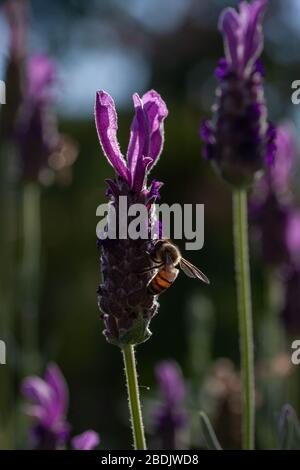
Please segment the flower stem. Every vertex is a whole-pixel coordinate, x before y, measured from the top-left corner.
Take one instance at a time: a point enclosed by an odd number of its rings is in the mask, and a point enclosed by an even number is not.
[[[40,251],[41,240],[40,203],[40,189],[38,185],[34,183],[28,183],[24,186],[23,193],[23,249],[22,272],[22,296],[23,300],[22,311],[22,341],[23,363],[23,375],[38,373],[40,365],[38,323],[38,311],[39,289]]]
[[[127,345],[123,347],[123,354],[125,369],[127,385],[129,405],[131,417],[132,431],[133,432],[134,446],[135,450],[146,450],[146,444],[144,434],[144,430],[140,403],[136,365],[134,347],[131,345]]]
[[[240,342],[241,364],[242,384],[243,388],[242,393],[243,446],[244,450],[250,450],[254,449],[255,430],[255,403],[254,370],[253,335],[252,317],[251,290],[249,260],[247,206],[247,194],[245,190],[236,190],[233,195],[234,238],[236,275],[239,318]]]

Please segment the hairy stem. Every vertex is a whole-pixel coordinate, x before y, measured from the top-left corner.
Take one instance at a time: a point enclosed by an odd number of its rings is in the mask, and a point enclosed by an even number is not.
[[[252,317],[251,290],[249,260],[247,206],[247,194],[245,190],[236,190],[233,195],[234,240],[235,250],[235,259],[239,320],[241,364],[242,384],[242,405],[243,447],[246,451],[254,449],[255,431],[255,403],[254,370],[253,335]]]
[[[146,444],[144,434],[144,430],[140,403],[136,365],[134,347],[131,345],[127,345],[123,347],[123,354],[125,369],[127,385],[129,405],[134,443],[135,450],[146,450]]]

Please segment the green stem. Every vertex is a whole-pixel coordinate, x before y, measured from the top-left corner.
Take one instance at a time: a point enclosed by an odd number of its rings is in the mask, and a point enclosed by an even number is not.
[[[242,385],[243,385],[242,394],[243,445],[244,450],[250,450],[254,449],[255,430],[255,402],[254,369],[253,336],[252,318],[251,291],[249,262],[247,206],[247,194],[245,190],[236,190],[233,195],[234,238],[235,252],[236,277],[237,287],[239,318],[240,342]]]
[[[40,189],[38,185],[34,183],[28,183],[24,186],[23,193],[23,254],[22,277],[22,288],[23,292],[22,299],[22,342],[23,364],[23,374],[26,375],[39,372],[39,340],[38,308],[40,257],[41,233],[40,224]]]
[[[123,347],[123,354],[125,369],[127,385],[129,405],[131,417],[132,431],[133,432],[134,446],[135,450],[145,450],[146,446],[141,409],[140,401],[139,396],[138,381],[137,377],[135,356],[134,349],[133,345],[127,345]]]

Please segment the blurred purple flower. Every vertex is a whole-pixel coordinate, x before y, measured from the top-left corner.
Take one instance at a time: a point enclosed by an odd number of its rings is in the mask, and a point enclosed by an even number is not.
[[[161,449],[169,450],[178,449],[178,432],[184,428],[186,424],[186,413],[184,409],[184,401],[186,393],[186,389],[180,368],[175,362],[169,361],[164,361],[159,364],[156,369],[156,375],[163,401],[154,414],[154,433],[157,439],[159,440]]]
[[[299,258],[300,238],[300,217],[291,197],[291,175],[296,154],[297,149],[292,127],[289,123],[278,126],[276,133],[276,152],[274,165],[267,170],[265,176],[258,181],[250,203],[250,214],[255,225],[261,242],[262,254],[265,264],[273,266],[279,266],[290,263],[294,263],[296,258]]]
[[[56,449],[64,446],[69,438],[70,426],[66,420],[66,415],[68,407],[68,390],[66,382],[59,369],[55,364],[49,364],[46,370],[44,379],[35,376],[26,378],[23,383],[22,387],[22,391],[24,395],[32,404],[27,407],[27,414],[33,418],[35,422],[32,430],[32,434],[34,441],[34,447],[40,449],[45,448]]]
[[[60,136],[57,127],[56,119],[50,107],[50,98],[51,94],[50,90],[54,82],[54,65],[52,61],[45,56],[34,56],[29,59],[27,66],[27,72],[26,89],[17,128],[17,137],[20,151],[22,168],[21,173],[23,179],[37,181],[39,178],[41,171],[48,167],[48,159],[51,154],[59,149],[60,141]]]
[[[166,105],[160,96],[156,91],[150,90],[141,98],[135,93],[133,97],[135,114],[131,127],[130,139],[126,159],[121,152],[117,138],[117,116],[113,99],[105,91],[98,91],[96,95],[95,112],[96,127],[103,152],[116,172],[116,179],[107,181],[108,185],[107,195],[114,207],[118,210],[119,196],[126,196],[128,208],[132,205],[138,203],[145,205],[148,210],[148,215],[145,225],[150,235],[150,229],[152,210],[152,205],[159,196],[159,188],[163,184],[153,180],[147,187],[147,177],[150,171],[157,162],[162,150],[164,139],[164,129],[163,124],[168,112]],[[101,251],[101,266],[103,282],[100,286],[98,292],[98,300],[105,326],[104,334],[109,342],[121,346],[125,344],[135,344],[145,341],[151,334],[148,327],[151,319],[157,313],[158,305],[157,298],[147,291],[147,286],[151,278],[152,274],[148,272],[141,274],[144,269],[151,266],[152,261],[147,253],[153,249],[153,241],[142,239],[135,240],[127,239],[110,240],[107,236],[98,241]],[[117,227],[121,223],[117,219]]]
[[[258,60],[263,48],[262,18],[267,4],[267,0],[255,0],[250,4],[243,0],[239,5],[239,13],[231,8],[226,8],[220,16],[219,28],[224,38],[225,57],[219,63],[216,73],[219,83],[217,94],[217,101],[214,107],[214,115],[212,121],[205,121],[202,126],[200,134],[205,143],[204,157],[212,161],[225,180],[234,186],[241,187],[246,187],[252,184],[256,175],[273,162],[275,149],[275,128],[267,122],[267,110],[264,98],[262,66]]]
[[[276,154],[274,164],[269,170],[270,178],[270,183],[274,191],[280,196],[286,196],[290,191],[292,167],[295,161],[297,150],[297,146],[295,140],[295,131],[291,123],[286,123],[277,127],[276,134]]]
[[[52,363],[47,366],[44,379],[36,376],[27,377],[23,382],[22,387],[22,392],[26,399],[32,403],[26,407],[27,415],[33,419],[33,425],[31,431],[31,437],[34,449],[47,450],[56,450],[65,448],[69,438],[71,427],[66,418],[69,401],[69,396],[67,384],[60,370],[57,365]],[[92,431],[88,431],[75,439],[75,448],[84,447],[88,448],[98,444],[99,439],[97,434]]]
[[[76,450],[92,450],[99,445],[100,441],[99,436],[95,431],[89,430],[77,436],[72,439],[72,447]]]

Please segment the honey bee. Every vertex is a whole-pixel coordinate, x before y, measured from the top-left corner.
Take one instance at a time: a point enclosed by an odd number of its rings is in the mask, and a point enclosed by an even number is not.
[[[209,284],[209,280],[198,268],[182,257],[179,249],[169,240],[165,239],[163,240],[157,240],[155,244],[154,249],[149,255],[154,264],[154,266],[145,269],[142,273],[156,271],[154,275],[147,285],[148,292],[153,295],[159,295],[170,287],[175,281],[180,270],[175,266],[179,266],[188,277],[196,278],[208,284]]]

